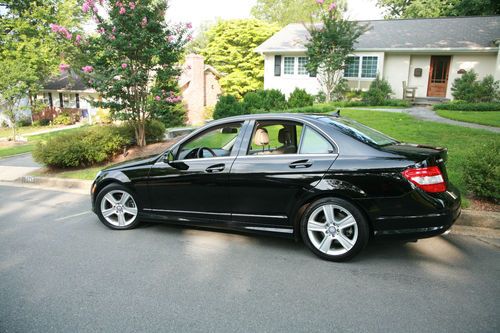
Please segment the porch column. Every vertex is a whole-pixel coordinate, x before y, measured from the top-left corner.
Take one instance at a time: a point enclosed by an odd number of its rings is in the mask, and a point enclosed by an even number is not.
[[[497,52],[496,67],[495,66],[494,76],[495,80],[500,80],[500,39],[498,39],[495,41],[495,45],[499,48]]]

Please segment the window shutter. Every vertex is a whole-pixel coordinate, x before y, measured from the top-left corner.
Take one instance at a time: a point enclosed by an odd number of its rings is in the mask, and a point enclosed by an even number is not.
[[[281,55],[277,55],[275,56],[274,65],[274,76],[280,76],[281,74],[281,61],[282,57]]]
[[[50,91],[48,94],[49,106],[52,107],[53,107],[52,93]]]
[[[61,93],[59,93],[59,97],[60,107],[63,108],[63,94]]]
[[[76,101],[76,108],[80,108],[80,104],[79,95],[78,92],[75,96],[77,97],[75,97]]]

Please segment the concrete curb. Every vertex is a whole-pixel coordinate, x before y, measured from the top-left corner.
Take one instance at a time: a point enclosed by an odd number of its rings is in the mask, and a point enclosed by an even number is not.
[[[15,181],[22,184],[41,185],[46,186],[52,188],[73,189],[86,190],[89,194],[92,183],[92,181],[88,180],[71,179],[52,177],[26,176],[22,176]]]
[[[463,209],[460,218],[456,222],[457,225],[476,227],[495,229],[500,229],[500,213],[496,212],[482,211]]]

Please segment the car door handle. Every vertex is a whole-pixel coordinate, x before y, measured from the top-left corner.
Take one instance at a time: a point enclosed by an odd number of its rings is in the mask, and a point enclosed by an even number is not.
[[[308,160],[301,160],[290,163],[289,166],[291,168],[308,168],[312,166],[312,162],[311,162]]]
[[[215,164],[217,165],[213,165],[207,168],[206,169],[205,171],[209,173],[223,172],[222,171],[224,170],[225,166],[225,164]]]

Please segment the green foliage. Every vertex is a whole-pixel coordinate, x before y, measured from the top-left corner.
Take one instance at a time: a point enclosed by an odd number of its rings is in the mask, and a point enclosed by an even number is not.
[[[220,96],[214,110],[213,117],[214,119],[218,119],[227,117],[240,115],[245,114],[245,110],[242,102],[238,101],[234,96],[230,95]]]
[[[90,12],[98,21],[97,26],[98,34],[86,36],[79,44],[83,56],[71,58],[71,63],[83,70],[82,74],[102,97],[101,106],[110,110],[112,118],[130,121],[134,124],[137,144],[141,146],[146,145],[145,132],[145,123],[151,119],[161,119],[168,124],[178,124],[183,117],[181,108],[176,106],[180,101],[178,94],[177,77],[180,73],[178,65],[183,53],[183,47],[191,37],[188,30],[191,26],[187,24],[170,25],[165,19],[167,1],[143,0],[134,2],[119,2],[109,1],[107,13],[98,12],[91,8]]]
[[[56,125],[70,125],[74,124],[74,120],[73,119],[69,114],[65,113],[61,113],[61,114],[55,117],[53,121],[53,124]]]
[[[39,142],[33,152],[33,156],[36,161],[49,167],[62,168],[85,166],[89,166],[97,163],[101,163],[110,159],[113,155],[122,150],[129,140],[122,135],[116,127],[108,126],[87,128],[81,130],[63,134],[50,138],[45,142]]]
[[[303,89],[296,88],[290,95],[288,99],[288,107],[291,108],[298,108],[308,106],[312,106],[314,102],[314,96],[313,96],[309,94]]]
[[[282,26],[292,23],[310,22],[318,17],[318,7],[314,0],[257,0],[256,5],[251,10],[252,17],[271,23],[276,23]],[[345,1],[336,1],[337,6],[345,8]]]
[[[337,83],[334,88],[331,94],[331,100],[338,101],[343,100],[345,99],[347,94],[350,90],[347,79],[341,78]]]
[[[477,102],[492,102],[498,99],[500,94],[500,81],[495,81],[492,75],[488,75],[480,81],[477,80],[478,76],[476,72],[472,70],[471,70],[463,74],[460,78],[456,78],[453,83],[451,89],[453,97],[457,100],[465,101],[470,103]]]
[[[30,126],[32,125],[31,120],[31,119],[27,117],[23,117],[19,119],[18,118],[17,125],[20,127],[25,127]]]
[[[254,91],[262,88],[264,72],[263,57],[253,50],[271,36],[278,30],[278,26],[253,19],[239,19],[235,20],[219,21],[206,32],[207,41],[206,46],[199,52],[204,56],[207,63],[213,66],[220,72],[225,74],[219,81],[225,94],[236,96],[240,98],[250,91]]]
[[[445,103],[435,104],[433,107],[434,110],[445,110],[466,111],[500,111],[500,102],[491,102],[473,103],[469,103],[464,101],[456,100],[458,101],[453,101]]]
[[[269,112],[275,110],[284,110],[288,107],[285,95],[279,90],[275,89],[270,89],[266,90],[259,90],[254,92],[250,92],[245,95],[243,102],[244,109],[246,113],[256,113]]]
[[[337,9],[332,9],[328,3],[319,4],[320,8],[320,13],[321,25],[309,25],[308,29],[311,36],[307,44],[307,55],[309,59],[307,66],[308,71],[312,73],[318,73],[317,78],[322,87],[325,94],[325,101],[330,102],[335,88],[342,78],[342,73],[347,57],[354,51],[354,45],[357,40],[366,29],[366,27],[360,25],[355,21],[351,21],[344,19],[341,12]]]
[[[164,123],[158,120],[148,120],[145,125],[145,129],[146,141],[150,143],[155,142],[159,142],[164,140],[165,136],[166,127],[165,127]],[[125,123],[117,128],[120,135],[128,140],[128,144],[132,145],[136,143],[135,138],[135,128],[134,124],[130,123]]]
[[[378,6],[388,11],[387,12],[386,18],[421,18],[434,17],[457,16],[492,15],[500,14],[500,3],[495,0],[434,0],[430,1],[426,0],[377,0]]]
[[[377,76],[377,78],[371,82],[369,89],[366,93],[365,97],[367,101],[370,105],[384,105],[385,102],[390,99],[390,95],[392,92],[390,85],[387,80],[384,79]]]
[[[186,109],[184,103],[177,103],[166,109],[158,110],[155,112],[157,115],[157,119],[163,123],[166,128],[182,126],[185,124],[187,119],[186,114]],[[147,139],[146,137],[146,141],[148,141]]]
[[[42,126],[46,126],[50,125],[50,121],[51,120],[43,118],[45,119],[43,119],[37,120],[33,122],[33,126],[39,127]]]
[[[500,201],[500,146],[497,140],[485,143],[473,150],[467,155],[463,164],[465,181],[468,188],[475,196],[493,200],[497,202]]]

